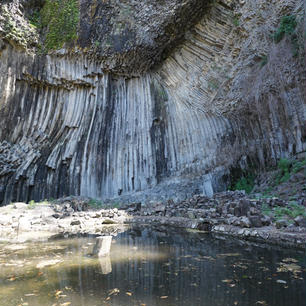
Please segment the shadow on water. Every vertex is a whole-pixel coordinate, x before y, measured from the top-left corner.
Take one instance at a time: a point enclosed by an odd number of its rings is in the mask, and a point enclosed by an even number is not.
[[[93,236],[59,239],[43,243],[28,243],[20,245],[0,245],[0,305],[11,306],[21,305],[38,306],[88,306],[115,305],[160,306],[164,305],[209,306],[241,305],[298,306],[305,304],[305,254],[301,251],[249,244],[227,238],[223,240],[217,239],[207,234],[157,228],[142,227],[129,229],[113,239],[110,256],[99,259],[91,256],[95,240]]]

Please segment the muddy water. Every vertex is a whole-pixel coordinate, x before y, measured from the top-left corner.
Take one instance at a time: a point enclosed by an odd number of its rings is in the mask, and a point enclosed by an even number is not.
[[[26,305],[33,306],[92,306],[109,305],[126,306],[130,305],[145,306],[165,305],[208,306],[243,305],[298,306],[305,305],[305,255],[302,251],[281,249],[274,247],[252,245],[229,239],[221,240],[205,234],[175,230],[169,231],[153,228],[132,228],[113,239],[110,256],[101,259],[93,258],[91,254],[95,241],[95,237],[81,237],[61,239],[42,243],[0,244],[0,306]]]

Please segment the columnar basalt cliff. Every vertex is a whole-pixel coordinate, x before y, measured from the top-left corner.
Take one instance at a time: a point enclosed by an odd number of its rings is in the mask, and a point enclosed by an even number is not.
[[[126,201],[166,198],[182,198],[197,193],[211,194],[226,189],[233,169],[246,169],[251,166],[263,168],[283,156],[304,152],[306,148],[306,91],[304,11],[303,1],[284,0],[234,1],[161,0],[149,1],[105,1],[83,0],[76,2],[79,10],[78,37],[63,44],[59,50],[43,50],[47,29],[30,25],[31,16],[47,5],[48,1],[15,0],[1,2],[0,22],[0,203],[56,198],[66,195],[81,195],[103,199],[120,198]],[[277,44],[273,38],[283,16],[295,16],[294,34],[286,34]]]

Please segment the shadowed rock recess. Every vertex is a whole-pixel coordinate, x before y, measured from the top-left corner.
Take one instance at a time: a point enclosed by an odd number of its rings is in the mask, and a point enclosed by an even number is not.
[[[44,43],[50,38],[51,26],[43,26],[40,21],[50,1],[16,0],[0,2],[0,203],[56,198],[68,195],[79,195],[106,200],[139,201],[174,198],[181,199],[200,193],[210,196],[214,192],[225,190],[231,180],[233,172],[251,168],[262,169],[281,158],[306,151],[306,103],[305,34],[304,1],[282,0],[235,1],[169,0],[120,1],[66,0],[61,2],[78,9],[73,18],[77,21],[77,35],[66,35],[69,39],[59,48],[44,49]],[[273,38],[283,16],[295,16],[297,24],[294,35],[285,34],[282,40],[277,43]]]

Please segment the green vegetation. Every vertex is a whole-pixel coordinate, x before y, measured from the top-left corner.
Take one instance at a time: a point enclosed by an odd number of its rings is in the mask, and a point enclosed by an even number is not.
[[[235,16],[232,20],[232,21],[234,25],[234,26],[238,27],[240,24],[240,22],[238,18],[236,17]]]
[[[32,26],[36,28],[38,28],[40,25],[40,12],[36,10],[36,12],[35,10],[29,18],[29,21]]]
[[[280,161],[278,163],[277,167],[279,171],[275,179],[275,185],[280,185],[278,184],[283,183],[289,180],[290,178],[290,170],[291,162],[287,159],[280,159]]]
[[[292,15],[288,15],[290,16],[284,16],[281,18],[280,25],[276,31],[273,35],[273,38],[276,43],[280,42],[284,37],[287,33],[287,35],[291,35],[295,34],[295,30],[297,26],[296,16]]]
[[[219,84],[217,80],[215,79],[210,79],[208,82],[208,87],[213,90],[217,90],[219,88]]]
[[[231,190],[245,190],[245,191],[248,195],[252,191],[254,187],[255,175],[250,173],[244,175],[235,182],[232,185],[230,189]]]
[[[168,99],[168,95],[164,87],[159,84],[158,85],[157,87],[156,85],[156,89],[158,92],[158,96],[159,94],[160,101],[167,102],[169,98]]]
[[[263,214],[268,216],[273,217],[278,220],[281,219],[285,218],[292,219],[292,220],[298,216],[302,216],[306,217],[306,209],[305,207],[294,202],[290,202],[288,207],[277,207],[271,208],[267,205],[266,204],[262,206],[262,212]]]
[[[276,31],[273,35],[273,40],[277,43],[278,43],[287,35],[292,38],[291,39],[292,45],[292,50],[293,56],[297,56],[299,52],[300,47],[298,41],[298,36],[296,32],[296,29],[298,24],[297,19],[295,15],[287,15],[289,16],[284,16],[281,18],[280,25],[277,29]]]
[[[36,204],[34,200],[32,200],[28,203],[28,207],[26,208],[30,209],[34,209],[36,207],[37,203]]]
[[[305,159],[301,161],[294,161],[292,164],[291,172],[295,174],[296,173],[297,173],[303,169],[304,166],[305,168],[306,164],[306,159]]]
[[[278,185],[282,183],[286,182],[290,179],[291,175],[296,173],[298,172],[306,166],[306,159],[305,159],[301,161],[292,161],[284,158],[279,161],[277,166],[278,170],[278,174],[276,175],[274,185]]]
[[[277,170],[275,175],[270,181],[267,188],[263,191],[262,197],[264,198],[273,196],[272,192],[273,192],[274,187],[278,186],[283,183],[287,182],[291,177],[293,175],[299,172],[306,167],[306,159],[300,160],[292,160],[284,158],[281,158],[277,164],[277,167],[270,170]],[[255,177],[254,173],[250,172],[244,172],[241,174],[238,170],[238,175],[233,176],[231,185],[229,189],[232,190],[245,190],[249,194],[253,190],[255,183]],[[294,191],[294,189],[291,190]]]
[[[40,12],[36,11],[32,15],[29,19],[31,24],[36,27],[39,27],[45,35],[44,40],[44,51],[59,49],[63,47],[65,43],[69,43],[77,39],[77,32],[79,20],[79,9],[77,0],[46,0],[44,5]]]
[[[16,21],[13,19],[11,14],[8,10],[6,6],[2,6],[4,8],[0,7],[0,15],[4,16],[5,21],[4,26],[5,33],[4,38],[17,44],[21,46],[26,49],[27,48],[26,29],[22,28],[21,26],[17,25]]]
[[[89,206],[94,209],[102,208],[104,205],[105,204],[101,201],[96,199],[91,198],[89,202],[88,203]]]
[[[119,208],[121,204],[116,202],[107,204],[102,202],[101,200],[91,198],[88,204],[92,209],[100,209],[105,208],[103,209],[115,208]]]
[[[77,31],[79,19],[79,15],[78,0],[47,0],[41,12],[41,24],[42,28],[46,28],[45,47],[47,50],[54,49],[58,49],[63,47],[64,43],[73,41],[73,40],[77,39]]]
[[[46,200],[39,202],[35,202],[34,200],[30,200],[32,201],[29,201],[27,208],[30,209],[34,209],[38,206],[45,205],[49,204],[49,202],[50,201]]]
[[[111,207],[114,208],[118,208],[119,209],[121,205],[119,204],[121,203],[115,202],[111,204]]]
[[[267,55],[263,55],[261,58],[260,62],[260,66],[263,67],[268,63],[268,59]]]

